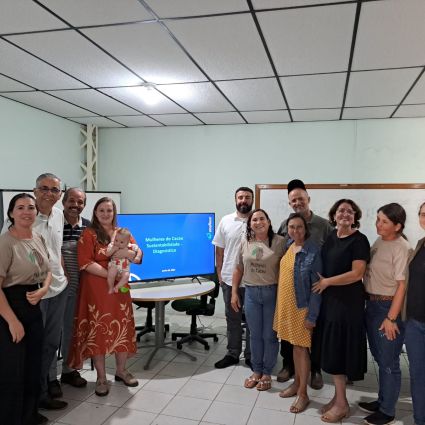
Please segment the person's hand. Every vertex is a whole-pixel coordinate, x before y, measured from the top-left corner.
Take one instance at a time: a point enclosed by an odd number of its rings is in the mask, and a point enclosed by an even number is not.
[[[115,251],[112,256],[112,259],[121,259],[128,258],[128,249],[126,248],[122,248]]]
[[[26,297],[28,301],[30,304],[35,305],[40,301],[43,296],[45,296],[48,291],[48,289],[44,287],[43,287],[34,291],[28,292],[26,293]]]
[[[312,287],[312,292],[320,294],[329,286],[328,279],[323,277],[319,272],[318,275],[320,278],[320,280],[313,284]]]
[[[312,331],[315,326],[315,324],[306,319],[304,321],[304,325],[305,329],[310,330],[308,331]]]
[[[397,324],[398,323],[393,322],[386,318],[382,323],[379,329],[381,331],[385,334],[386,338],[391,341],[396,339],[398,333],[399,335],[400,331]]]
[[[9,330],[11,334],[13,342],[18,343],[21,341],[25,334],[25,332],[22,323],[17,319],[15,319],[9,323]]]
[[[239,296],[237,294],[233,294],[232,292],[231,301],[231,305],[234,311],[237,312],[238,312],[241,307],[240,300],[239,301]]]

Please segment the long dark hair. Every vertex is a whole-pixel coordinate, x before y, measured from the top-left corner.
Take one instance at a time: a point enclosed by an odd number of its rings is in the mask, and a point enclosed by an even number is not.
[[[268,236],[269,243],[269,247],[271,247],[272,241],[275,234],[273,230],[271,222],[267,213],[263,209],[259,208],[254,210],[249,214],[247,221],[246,235],[247,239],[248,242],[254,240],[255,236],[254,232],[251,227],[251,222],[253,214],[257,212],[262,212],[265,216],[269,223]]]
[[[111,202],[113,209],[113,215],[112,226],[114,229],[117,225],[117,219],[116,221],[117,211],[116,206],[113,200],[109,197],[101,197],[96,203],[93,210],[93,213],[90,227],[94,230],[97,236],[99,243],[104,244],[108,244],[112,241],[110,237],[98,220],[95,213],[100,204],[107,202]]]
[[[8,227],[10,228],[13,224],[14,226],[14,219],[12,216],[12,212],[16,204],[16,203],[19,199],[23,199],[28,198],[33,200],[35,206],[36,204],[35,198],[31,194],[25,193],[20,193],[13,196],[13,197],[10,201],[7,212],[7,215],[11,223],[12,224]]]
[[[406,213],[404,209],[400,204],[396,203],[390,203],[380,207],[377,211],[377,213],[381,212],[395,225],[400,224],[400,229],[397,233],[405,239],[407,240],[407,238],[404,234],[403,231],[405,227],[406,217]]]

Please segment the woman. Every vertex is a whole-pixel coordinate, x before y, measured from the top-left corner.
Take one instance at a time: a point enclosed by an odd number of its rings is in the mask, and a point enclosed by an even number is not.
[[[121,381],[128,386],[137,386],[138,382],[125,368],[127,358],[137,351],[131,297],[129,292],[108,293],[107,274],[107,266],[110,258],[106,255],[107,247],[116,228],[116,206],[112,199],[105,197],[98,200],[95,205],[91,225],[83,231],[78,244],[78,261],[81,272],[80,283],[80,289],[77,307],[72,346],[69,360],[70,366],[77,369],[81,368],[85,359],[92,358],[97,372],[97,378],[95,392],[98,396],[106,396],[109,392],[109,385],[106,378],[105,361],[105,354],[115,353],[116,367],[115,381]],[[128,260],[137,263],[141,262],[142,253],[139,248],[136,252],[128,249]]]
[[[411,392],[413,404],[413,411],[414,421],[416,425],[425,425],[425,320],[425,238],[421,238],[418,242],[414,252],[409,260],[408,271],[406,278],[407,283],[405,303],[403,309],[403,319],[407,321],[405,325],[405,341],[409,363]],[[425,202],[420,206],[419,213],[419,224],[425,231]]]
[[[329,212],[329,221],[337,228],[327,238],[322,248],[323,275],[319,281],[313,285],[313,292],[322,294],[322,303],[317,326],[317,332],[314,333],[313,356],[321,361],[322,370],[334,376],[335,393],[331,401],[322,408],[321,421],[334,423],[340,421],[349,414],[349,406],[346,395],[346,380],[356,381],[363,379],[367,368],[367,354],[366,333],[364,321],[364,311],[365,293],[362,280],[369,257],[370,246],[366,236],[358,231],[360,224],[361,210],[351,199],[341,199],[334,204]]]
[[[396,203],[391,203],[378,208],[376,223],[377,232],[379,236],[371,248],[371,259],[366,271],[364,283],[368,295],[366,303],[366,321],[367,335],[371,352],[379,368],[379,387],[378,400],[369,402],[360,402],[359,407],[370,414],[365,419],[365,423],[373,425],[383,425],[393,423],[395,415],[395,406],[398,400],[401,384],[400,355],[404,341],[404,327],[400,315],[405,293],[405,271],[410,249],[409,245],[402,233],[405,225],[406,213],[402,206]]]
[[[246,238],[243,238],[236,260],[232,281],[232,289],[231,306],[237,312],[241,307],[238,295],[238,288],[242,282],[245,286],[245,313],[248,326],[250,330],[251,358],[253,374],[245,380],[244,387],[249,388],[256,388],[260,391],[271,389],[271,373],[275,365],[279,346],[276,333],[273,329],[273,319],[275,310],[279,263],[284,251],[284,238],[274,233],[267,213],[261,209],[256,209],[249,214],[247,221]]]
[[[11,225],[6,233],[0,236],[0,395],[0,424],[5,425],[28,425],[47,422],[47,418],[37,413],[38,400],[40,389],[40,375],[42,351],[43,325],[39,302],[42,297],[47,293],[52,277],[49,264],[49,254],[43,238],[31,230],[37,214],[35,199],[30,194],[22,193],[16,195],[11,199],[7,212]]]
[[[310,372],[310,362],[311,334],[314,327],[319,313],[321,296],[311,292],[312,284],[319,280],[322,270],[320,250],[319,246],[309,238],[310,234],[305,218],[300,213],[292,213],[286,221],[289,239],[289,247],[282,259],[280,265],[278,292],[274,323],[278,338],[287,341],[293,345],[293,354],[295,370],[295,378],[293,383],[279,394],[283,398],[297,396],[290,408],[291,413],[299,413],[305,410],[310,402],[307,393],[307,383]]]

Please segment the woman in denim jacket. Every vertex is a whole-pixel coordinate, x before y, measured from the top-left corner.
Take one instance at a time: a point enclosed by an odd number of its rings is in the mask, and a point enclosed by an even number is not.
[[[298,213],[292,213],[287,221],[288,234],[290,238],[287,245],[288,249],[280,264],[278,291],[274,322],[274,327],[279,338],[288,341],[293,345],[295,369],[295,378],[293,383],[279,394],[283,398],[297,396],[290,409],[291,413],[299,413],[305,410],[309,403],[307,392],[307,383],[310,372],[310,361],[309,350],[311,346],[311,334],[316,322],[319,312],[321,300],[321,296],[311,292],[313,283],[319,280],[322,267],[320,248],[316,243],[309,238],[310,234],[304,217]]]

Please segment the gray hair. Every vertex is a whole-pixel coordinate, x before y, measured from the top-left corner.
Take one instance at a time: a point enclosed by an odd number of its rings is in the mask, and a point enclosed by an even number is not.
[[[36,180],[36,187],[38,187],[41,180],[48,178],[53,179],[54,179],[58,180],[61,185],[61,179],[54,174],[50,173],[44,173],[40,175],[39,175]]]
[[[77,191],[83,194],[84,194],[84,205],[86,205],[87,196],[84,190],[78,187],[70,187],[65,190],[62,200],[62,203],[66,202],[68,198],[70,190],[71,191]]]

